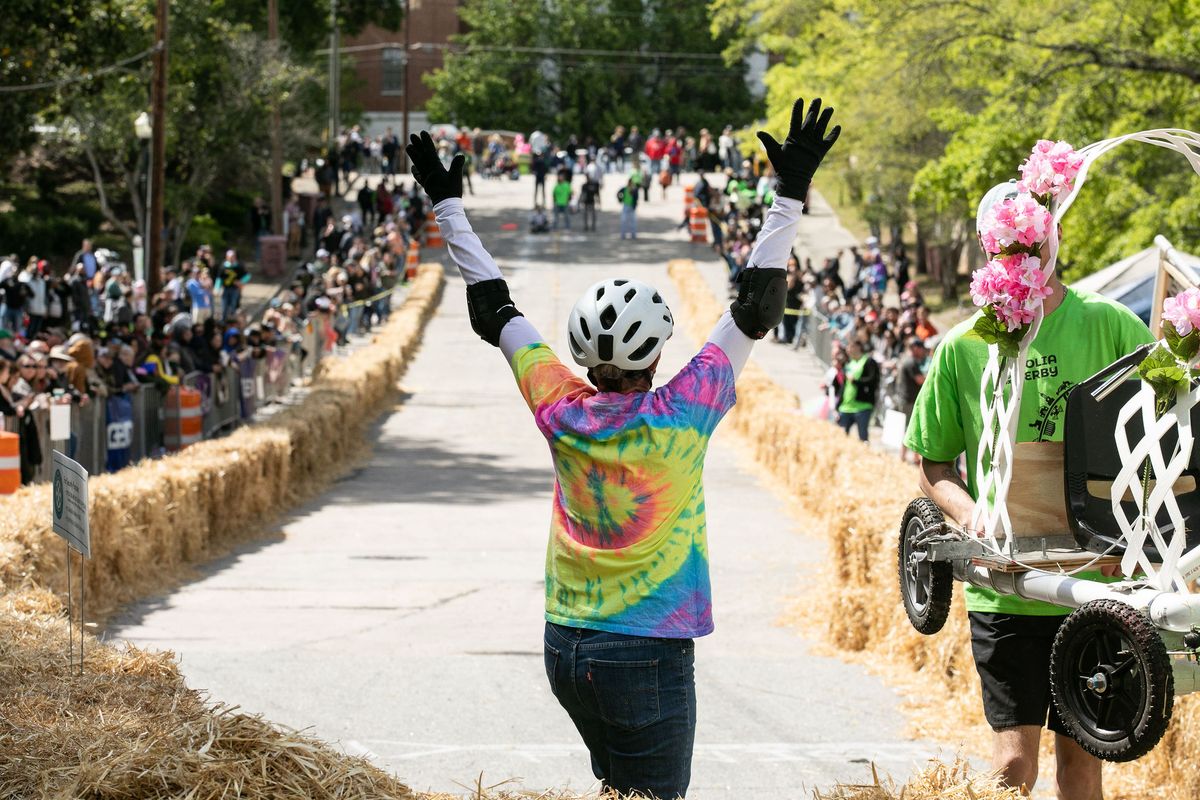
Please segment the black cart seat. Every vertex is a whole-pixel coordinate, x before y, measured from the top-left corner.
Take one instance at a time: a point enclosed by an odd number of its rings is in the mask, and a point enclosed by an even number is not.
[[[1075,387],[1068,398],[1064,432],[1064,464],[1068,522],[1077,544],[1088,551],[1102,553],[1112,548],[1112,554],[1125,553],[1125,544],[1111,505],[1111,483],[1122,469],[1114,436],[1120,410],[1141,387],[1141,381],[1135,377],[1121,381],[1100,401],[1092,394],[1142,362],[1154,344],[1141,347]],[[1200,475],[1200,448],[1193,448],[1188,467],[1176,487],[1176,497],[1187,528],[1187,550],[1200,544],[1200,491],[1196,480]],[[1139,415],[1125,423],[1130,443],[1138,442],[1145,433]],[[1173,429],[1160,443],[1166,461],[1177,445],[1177,435]],[[1153,562],[1161,562],[1161,556],[1148,537],[1143,547],[1146,557]],[[1170,536],[1171,522],[1165,511],[1158,512],[1157,523],[1166,536]],[[1121,503],[1130,520],[1136,515],[1136,503],[1129,496]],[[1200,426],[1200,405],[1192,410],[1192,426]]]

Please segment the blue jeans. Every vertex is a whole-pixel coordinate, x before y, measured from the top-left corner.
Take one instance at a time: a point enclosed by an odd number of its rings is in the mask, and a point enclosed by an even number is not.
[[[636,238],[637,231],[636,216],[636,207],[627,205],[623,205],[620,214],[620,238],[624,239],[627,235],[631,238]]]
[[[235,315],[240,304],[240,287],[225,287],[222,294],[222,320],[229,320]]]
[[[689,784],[696,722],[696,702],[694,672],[694,645],[692,640],[639,637],[562,626],[547,622],[545,632],[545,668],[552,692],[572,719],[591,755],[593,772],[606,789],[669,800],[684,797]]]
[[[560,206],[556,205],[553,209],[553,229],[558,230],[560,226],[560,219],[562,222],[562,226],[570,231],[570,225],[569,208],[566,206]]]
[[[863,442],[868,442],[868,430],[871,417],[873,413],[873,409],[866,410],[852,413],[839,412],[838,422],[839,426],[849,434],[851,427],[857,425],[859,437]]]

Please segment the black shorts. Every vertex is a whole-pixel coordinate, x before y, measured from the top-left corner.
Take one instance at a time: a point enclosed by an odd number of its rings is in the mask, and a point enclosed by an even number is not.
[[[1054,637],[1066,616],[1033,616],[996,613],[969,612],[973,656],[981,682],[985,717],[994,731],[1021,725],[1047,727],[1056,733],[1069,735],[1053,704],[1050,685],[1050,658]]]

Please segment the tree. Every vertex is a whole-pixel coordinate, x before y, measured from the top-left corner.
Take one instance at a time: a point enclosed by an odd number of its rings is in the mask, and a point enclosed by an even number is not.
[[[768,73],[770,119],[778,125],[798,92],[821,92],[838,107],[845,131],[833,165],[843,181],[861,190],[853,197],[866,217],[885,225],[909,218],[938,257],[951,258],[972,249],[974,203],[992,184],[1012,177],[1037,138],[1065,139],[1077,145],[1152,126],[1193,128],[1199,123],[1200,41],[1195,36],[1200,8],[1196,0],[1096,2],[1045,0],[1036,4],[1007,0],[983,4],[937,0],[714,0],[714,23],[732,36],[730,54],[756,43],[784,58]],[[1071,279],[1146,246],[1159,231],[1183,244],[1200,241],[1200,228],[1193,222],[1200,200],[1191,170],[1175,155],[1135,146],[1115,153],[1099,165],[1064,224],[1063,271]]]
[[[492,128],[528,131],[539,128],[557,136],[605,137],[616,125],[714,127],[745,124],[757,110],[745,82],[745,67],[723,65],[720,55],[729,37],[712,38],[708,11],[703,4],[655,0],[614,0],[601,6],[586,0],[539,0],[519,5],[500,0],[468,0],[459,13],[468,31],[457,39],[461,50],[447,54],[444,67],[426,78],[435,93],[428,105],[429,117]]]

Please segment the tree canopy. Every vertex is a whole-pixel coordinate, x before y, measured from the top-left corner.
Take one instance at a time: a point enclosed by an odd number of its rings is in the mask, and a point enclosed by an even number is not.
[[[1064,139],[1077,146],[1136,130],[1164,127],[1195,128],[1200,124],[1200,0],[1044,0],[1035,4],[1014,0],[980,3],[933,0],[713,0],[714,30],[731,36],[730,57],[754,42],[783,58],[768,74],[770,121],[780,128],[795,95],[820,94],[837,107],[845,132],[836,151],[836,168],[866,217],[896,230],[913,221],[929,243],[944,247],[952,258],[973,238],[973,208],[988,187],[1011,177],[1038,138]],[[1064,223],[1063,267],[1067,278],[1076,278],[1151,244],[1154,234],[1163,233],[1182,248],[1200,246],[1200,180],[1179,155],[1144,146],[1127,144],[1099,162]]]
[[[745,124],[757,114],[757,107],[748,90],[742,65],[726,66],[719,56],[732,37],[710,33],[711,14],[703,3],[682,3],[675,0],[612,0],[603,4],[582,0],[539,0],[518,4],[500,0],[467,0],[459,12],[468,32],[457,38],[460,51],[447,54],[444,67],[427,78],[435,94],[426,107],[431,118],[475,126],[526,131],[541,129],[552,134],[606,137],[617,124],[656,127],[684,125],[691,129]]]

